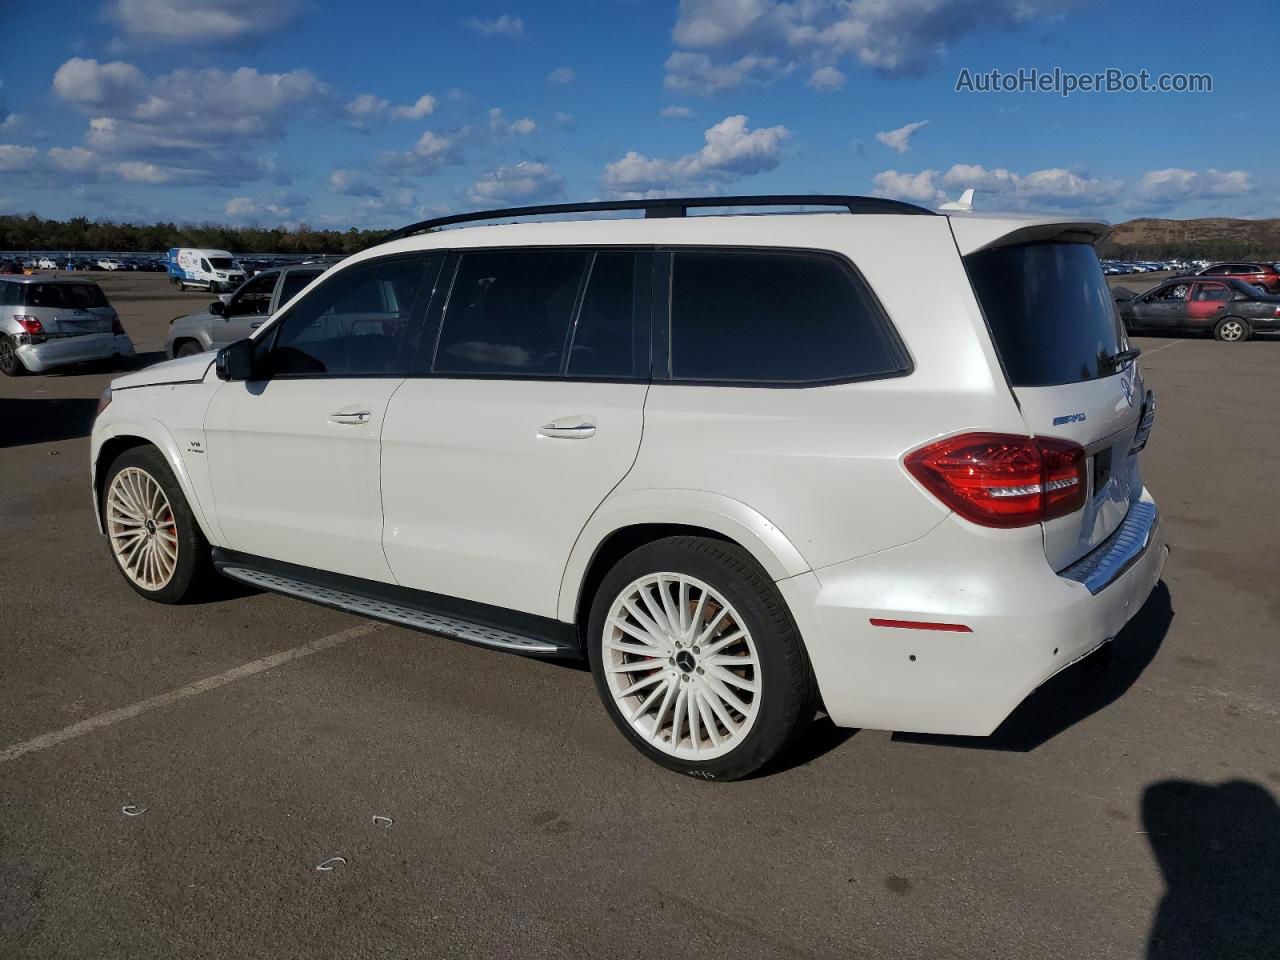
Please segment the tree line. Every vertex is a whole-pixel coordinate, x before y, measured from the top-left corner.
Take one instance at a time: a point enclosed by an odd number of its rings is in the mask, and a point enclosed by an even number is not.
[[[294,228],[235,227],[217,224],[179,224],[164,222],[146,225],[74,218],[64,221],[44,219],[34,215],[0,215],[0,250],[147,252],[165,251],[173,247],[191,247],[223,249],[236,254],[272,253],[325,254],[351,254],[378,242],[391,231],[350,229],[345,231],[314,229],[303,223]]]

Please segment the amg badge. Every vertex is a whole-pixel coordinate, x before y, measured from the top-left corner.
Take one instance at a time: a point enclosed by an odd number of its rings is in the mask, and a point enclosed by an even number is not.
[[[1060,425],[1078,422],[1084,422],[1087,416],[1083,412],[1055,417],[1052,424],[1056,426]]]

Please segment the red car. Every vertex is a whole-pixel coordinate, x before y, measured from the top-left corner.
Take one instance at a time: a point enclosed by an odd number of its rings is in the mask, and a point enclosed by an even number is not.
[[[1280,293],[1280,272],[1271,264],[1252,262],[1223,262],[1209,265],[1195,272],[1199,276],[1220,276],[1231,277],[1253,285],[1265,288],[1269,293]]]

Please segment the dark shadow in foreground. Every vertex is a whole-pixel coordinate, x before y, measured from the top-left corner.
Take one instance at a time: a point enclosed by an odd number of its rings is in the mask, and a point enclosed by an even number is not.
[[[857,733],[859,729],[837,727],[828,717],[823,716],[816,720],[780,755],[748,779],[754,779],[785,772],[811,763],[842,745]]]
[[[1156,913],[1148,941],[1148,958],[1163,960],[1200,960],[1204,958],[1280,958],[1280,807],[1271,793],[1259,784],[1237,780],[1216,785],[1171,779],[1147,787],[1142,800],[1143,822],[1151,847],[1164,875],[1166,891]]]
[[[1060,672],[1027,697],[989,737],[966,737],[895,733],[893,740],[978,749],[1025,752],[1035,749],[1075,724],[1119,699],[1136,681],[1153,659],[1167,633],[1173,618],[1170,595],[1162,580],[1155,588],[1145,604],[1112,642],[1080,662]]]
[[[74,398],[24,399],[0,398],[0,448],[86,437],[90,434],[96,414],[97,400]]]

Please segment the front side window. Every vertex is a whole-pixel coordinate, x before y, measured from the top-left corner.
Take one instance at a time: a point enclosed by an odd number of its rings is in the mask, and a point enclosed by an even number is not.
[[[469,252],[461,255],[442,321],[432,370],[437,373],[513,376],[554,376],[560,374],[570,322],[589,256],[584,251],[527,249],[523,250]]]
[[[1165,288],[1152,294],[1148,299],[1152,302],[1178,302],[1186,299],[1188,288],[1188,284],[1177,284]]]
[[[277,278],[276,273],[257,277],[245,284],[235,296],[227,307],[226,316],[263,315],[269,313],[272,294]]]
[[[865,282],[836,257],[802,253],[727,250],[723,251],[678,251],[673,254],[671,293],[671,374],[673,379],[774,384],[851,380],[898,374],[907,368],[905,356],[886,328],[887,322]]]
[[[365,261],[331,275],[283,317],[264,340],[263,371],[268,376],[371,376],[395,373],[399,368],[399,353],[410,326],[411,315],[420,289],[439,264],[438,255]]]

